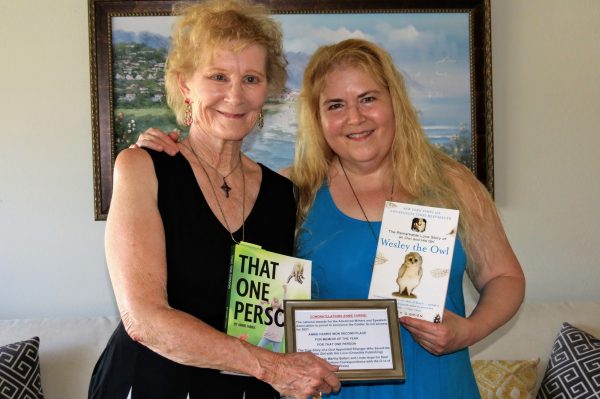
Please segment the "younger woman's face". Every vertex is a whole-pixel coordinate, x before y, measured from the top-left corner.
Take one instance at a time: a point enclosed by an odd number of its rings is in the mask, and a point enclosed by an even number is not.
[[[386,160],[389,154],[395,132],[395,119],[390,95],[388,89],[377,83],[372,76],[360,68],[352,66],[338,66],[333,69],[326,78],[324,87],[319,97],[319,109],[322,127],[326,141],[334,152],[347,164],[377,165]]]

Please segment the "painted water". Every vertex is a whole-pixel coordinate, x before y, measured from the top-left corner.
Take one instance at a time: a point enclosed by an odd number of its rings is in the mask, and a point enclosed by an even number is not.
[[[288,166],[292,163],[294,155],[294,148],[297,126],[295,119],[295,103],[291,102],[285,102],[274,104],[265,104],[263,111],[265,115],[263,129],[255,128],[253,132],[245,138],[242,150],[245,154],[254,160],[263,164],[274,170],[279,170]]]
[[[256,128],[250,135],[245,138],[242,149],[244,153],[254,160],[263,164],[274,170],[279,170],[290,165],[293,160],[297,126],[294,101],[274,104],[267,104],[264,109],[265,117],[264,127],[260,129]],[[439,147],[454,158],[471,167],[471,159],[470,130],[464,122],[454,124],[432,124],[424,125],[423,128],[430,142]]]
[[[284,31],[284,46],[288,60],[288,90],[295,92],[299,90],[305,65],[318,46],[353,37],[372,41],[387,49],[404,77],[411,100],[417,109],[421,124],[430,141],[454,158],[473,169],[471,124],[470,13],[392,13],[275,14]],[[174,119],[166,107],[165,100],[163,68],[170,43],[169,32],[173,17],[135,17],[112,17],[113,73],[113,99],[115,107],[115,143],[117,152],[135,142],[139,134],[149,127],[157,127],[167,131],[176,128]],[[297,128],[293,98],[288,97],[286,102],[269,103],[265,107],[265,125],[263,129],[256,129],[244,142],[243,151],[255,160],[276,170],[289,166],[293,159],[295,135]]]

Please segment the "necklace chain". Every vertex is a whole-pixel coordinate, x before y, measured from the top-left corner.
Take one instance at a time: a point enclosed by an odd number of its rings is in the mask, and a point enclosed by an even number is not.
[[[190,142],[189,146],[183,142],[182,144],[191,151],[197,160],[200,166],[207,178],[213,194],[217,203],[217,205],[223,219],[226,228],[230,235],[233,242],[239,245],[239,241],[234,238],[233,233],[229,225],[223,209],[219,200],[211,179],[207,171]],[[228,175],[224,177],[213,167],[218,174],[224,179],[224,185],[228,185],[225,181],[225,177],[229,176],[239,165],[242,173],[242,182],[243,186],[242,193],[242,241],[246,240],[245,239],[245,191],[246,187],[245,182],[245,175],[241,159],[241,153],[240,153],[237,164]],[[225,194],[228,199],[230,187],[227,191],[221,187],[225,193]]]
[[[229,198],[229,193],[232,189],[228,184],[226,180],[241,164],[241,153],[238,158],[238,161],[232,169],[228,173],[224,175],[220,173],[218,169],[201,158],[195,153],[192,148],[192,151],[199,162],[199,163],[203,164],[204,163],[216,172],[222,179],[224,183],[220,187],[224,193],[226,198]]]
[[[338,156],[338,162],[342,170],[347,182],[356,201],[364,217],[373,236],[376,242],[378,242],[378,238],[370,221],[367,216],[365,211],[352,185],[345,169],[342,163],[340,158]],[[394,191],[394,184],[392,180],[392,186],[390,196],[390,200],[392,199]]]

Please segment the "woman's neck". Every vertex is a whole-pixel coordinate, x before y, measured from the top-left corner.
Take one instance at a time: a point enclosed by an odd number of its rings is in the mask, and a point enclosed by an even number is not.
[[[377,164],[370,163],[348,162],[335,155],[330,164],[329,175],[330,179],[335,177],[350,181],[354,188],[363,191],[369,191],[371,192],[381,190],[385,192],[390,190],[393,179],[393,174],[391,161],[381,162]]]
[[[381,220],[385,201],[410,202],[412,198],[403,188],[401,182],[394,178],[391,163],[375,168],[365,168],[364,165],[350,164],[336,157],[331,161],[328,175],[330,191],[336,203],[341,210],[351,216],[361,219],[361,213],[365,212],[369,220]]]
[[[238,166],[241,158],[241,141],[223,140],[201,132],[193,132],[191,131],[186,143],[199,158],[222,174],[226,174]]]

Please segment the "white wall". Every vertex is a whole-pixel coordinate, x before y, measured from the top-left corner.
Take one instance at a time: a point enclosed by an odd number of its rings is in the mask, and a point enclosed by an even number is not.
[[[528,0],[492,0],[492,27],[496,198],[505,222],[507,232],[524,268],[527,279],[527,300],[600,299],[600,234],[599,181],[600,163],[600,6],[598,0]]]
[[[104,222],[94,222],[88,37],[87,0],[58,0],[50,1],[28,0],[0,0],[0,35],[1,39],[0,86],[0,117],[2,133],[0,148],[0,318],[116,314],[116,309],[105,266],[103,248]]]
[[[0,318],[85,316],[117,314],[106,270],[103,251],[104,222],[94,222],[87,10],[86,0],[0,0],[0,117],[2,132],[0,151]],[[598,211],[600,159],[595,153],[600,145],[600,2],[593,0],[492,0],[494,117],[496,198],[509,235],[528,277],[527,301],[553,300],[600,299],[599,246],[600,209]]]

